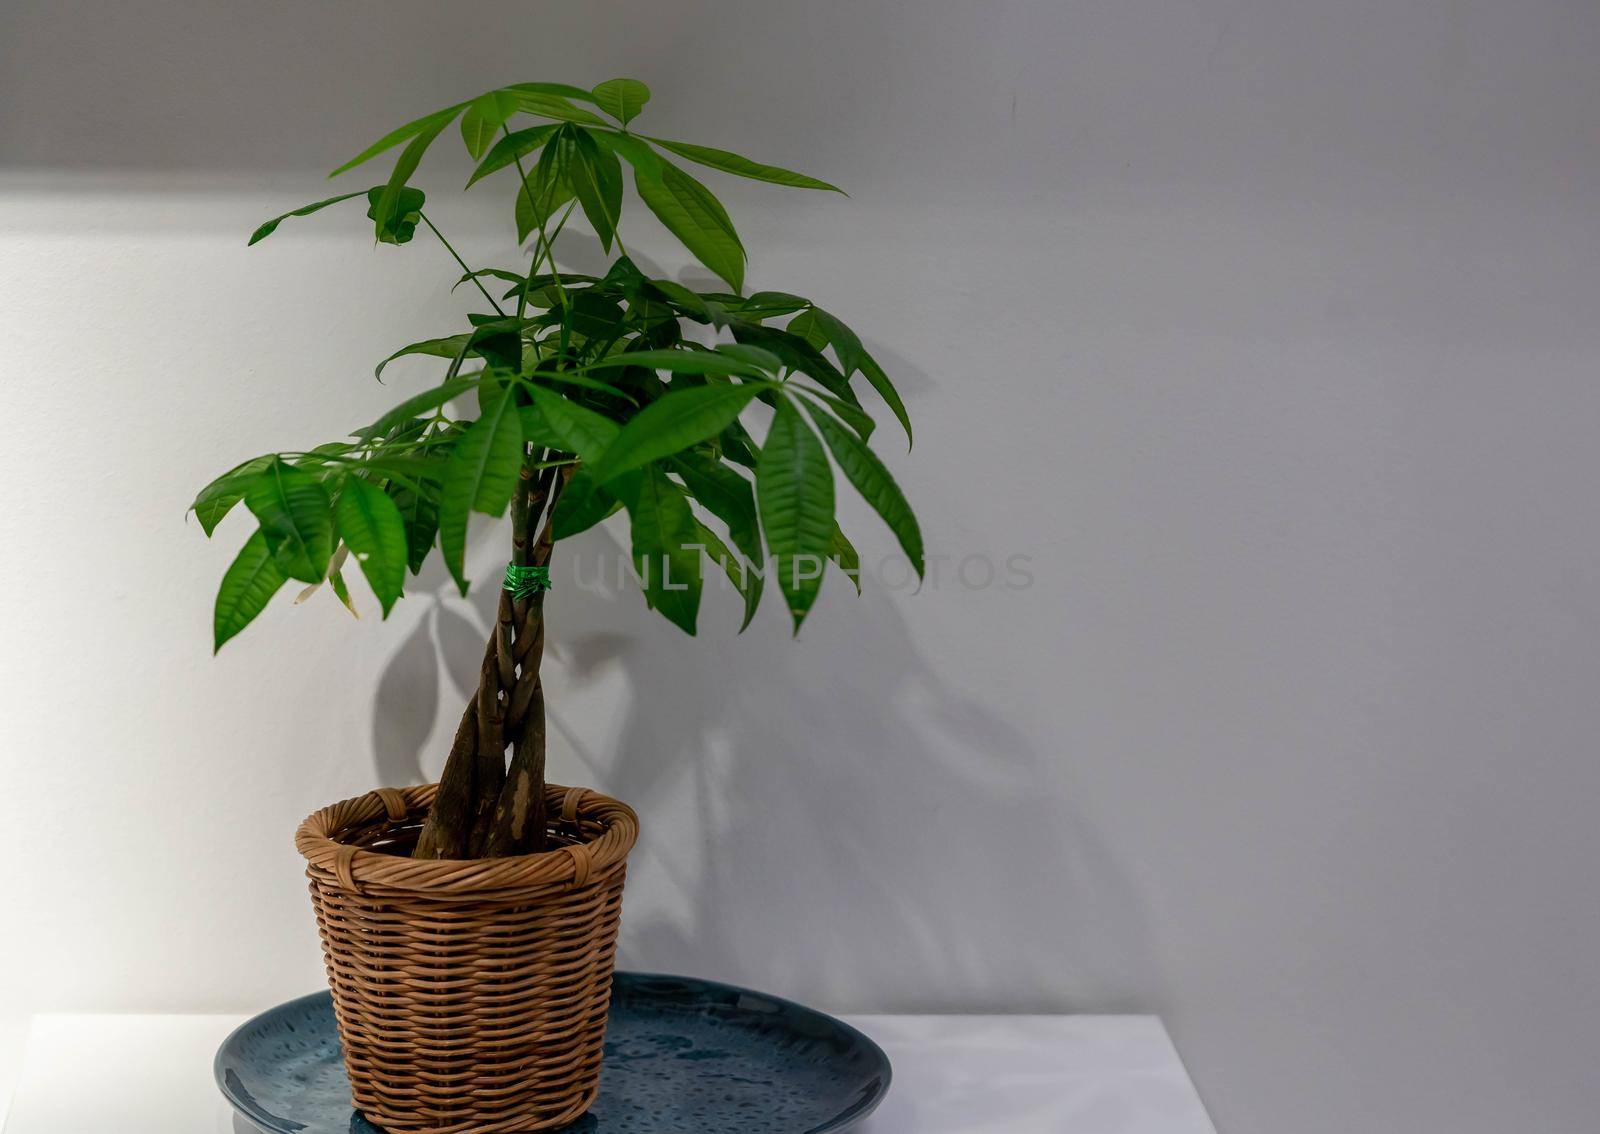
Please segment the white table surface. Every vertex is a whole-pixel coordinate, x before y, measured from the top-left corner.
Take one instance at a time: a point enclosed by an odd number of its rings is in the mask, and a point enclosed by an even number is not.
[[[886,1101],[856,1132],[867,1134],[1216,1134],[1160,1020],[1151,1016],[854,1016],[845,1018],[881,1044],[893,1061],[894,1081]],[[246,1017],[217,1015],[43,1015],[32,1018],[4,1134],[255,1134],[254,1128],[235,1118],[212,1081],[211,1062],[218,1043]]]

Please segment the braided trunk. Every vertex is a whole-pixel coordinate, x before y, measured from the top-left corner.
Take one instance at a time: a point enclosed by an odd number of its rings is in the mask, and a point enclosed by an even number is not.
[[[414,852],[414,858],[473,859],[535,853],[544,849],[546,829],[544,802],[546,727],[540,667],[544,650],[544,590],[518,599],[502,588],[495,623],[486,645],[476,693],[466,706],[442,774],[439,790]],[[512,564],[548,568],[552,547],[550,517],[559,494],[571,475],[571,465],[538,473],[524,466],[512,507]],[[505,752],[512,751],[509,769]]]

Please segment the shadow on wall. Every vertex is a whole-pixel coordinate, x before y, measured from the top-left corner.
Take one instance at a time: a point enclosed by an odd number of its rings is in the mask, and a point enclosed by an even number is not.
[[[623,966],[706,975],[857,1010],[1125,1010],[1149,1007],[1154,970],[1143,913],[1130,886],[1070,798],[1058,753],[1042,751],[1008,722],[940,675],[960,666],[930,664],[912,638],[898,602],[885,593],[855,597],[841,578],[831,580],[801,642],[791,641],[782,610],[769,608],[747,635],[736,634],[738,603],[708,576],[700,635],[692,641],[647,610],[632,581],[618,573],[627,551],[605,529],[595,529],[557,547],[547,660],[552,778],[562,783],[577,761],[582,781],[628,801],[641,815],[644,833],[633,863],[621,949]],[[374,759],[379,783],[419,782],[441,754],[424,750],[431,737],[452,731],[489,630],[497,595],[486,571],[464,606],[446,601],[455,587],[435,563],[414,588],[433,607],[385,667],[373,708]],[[454,695],[443,698],[449,720],[438,721],[441,664]]]

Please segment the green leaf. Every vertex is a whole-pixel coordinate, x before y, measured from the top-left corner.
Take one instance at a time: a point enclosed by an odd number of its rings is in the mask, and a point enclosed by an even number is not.
[[[860,561],[859,554],[853,545],[846,537],[836,521],[830,543],[829,557],[851,581],[858,595],[862,593],[860,577]]]
[[[591,136],[600,145],[616,154],[635,168],[636,172],[658,178],[665,163],[664,159],[636,136],[626,133],[617,133],[609,131],[594,131]]]
[[[250,483],[277,458],[270,454],[244,462],[218,477],[200,491],[191,507],[196,514],[206,535],[211,536],[220,522],[243,497]]]
[[[336,506],[336,518],[340,535],[355,557],[380,604],[385,618],[402,592],[408,557],[407,535],[403,517],[395,502],[381,488],[359,477],[351,477],[346,482]]]
[[[730,550],[711,528],[700,523],[698,539],[704,549],[706,557],[719,565],[730,582],[744,599],[745,609],[740,628],[741,633],[749,626],[758,607],[762,586],[762,577],[745,560]]]
[[[531,89],[534,84],[523,84],[504,89],[513,94],[519,110],[542,117],[591,126],[608,127],[607,123],[597,116],[574,105],[565,97]]]
[[[800,338],[814,349],[820,352],[828,345],[827,335],[818,327],[813,310],[808,309],[801,312],[786,325],[785,331]]]
[[[471,337],[469,332],[446,337],[425,340],[410,344],[397,351],[379,363],[375,369],[375,377],[381,381],[382,372],[388,364],[399,358],[410,355],[423,355],[455,359],[468,344]]]
[[[523,442],[514,398],[504,393],[487,406],[481,416],[463,433],[448,459],[440,499],[440,542],[446,565],[465,595],[464,558],[469,512],[473,510],[493,515],[502,513],[513,495],[523,458]]]
[[[467,184],[469,188],[478,181],[489,174],[511,165],[528,154],[543,147],[561,127],[557,124],[546,124],[509,133],[496,142],[474,171]]]
[[[751,357],[693,348],[634,351],[611,355],[582,367],[583,371],[636,367],[695,375],[748,376],[761,374]]]
[[[789,605],[796,633],[815,600],[822,583],[823,567],[828,555],[834,523],[834,490],[831,467],[821,443],[788,399],[780,400],[757,464],[757,496],[760,517],[771,557],[770,566]]]
[[[603,484],[618,475],[680,451],[718,434],[736,419],[761,387],[751,385],[715,385],[673,390],[648,405],[622,427],[614,441],[592,465],[590,471],[596,483]]]
[[[913,441],[912,427],[902,399],[886,374],[875,360],[863,350],[860,362],[862,372],[879,395],[890,408],[902,426],[907,436],[909,448]]]
[[[529,279],[513,271],[499,268],[484,268],[462,275],[452,287],[452,292],[464,284],[483,277],[497,278],[514,284],[514,288],[501,298],[509,298],[528,285]]]
[[[434,544],[438,529],[438,505],[432,498],[403,486],[391,486],[389,491],[405,525],[407,540],[407,566],[413,575],[418,574]]]
[[[518,191],[515,204],[515,215],[519,241],[526,240],[533,232],[542,228],[552,214],[575,196],[569,175],[573,145],[569,137],[563,131],[541,153],[539,160]]]
[[[562,450],[561,440],[551,428],[534,405],[520,405],[518,409],[524,442],[536,449]]]
[[[333,548],[333,528],[328,494],[321,480],[315,474],[275,458],[249,485],[244,498],[247,506],[260,522],[262,532],[281,571],[289,577],[310,583],[320,582],[324,578]]]
[[[328,580],[331,590],[338,600],[353,617],[359,619],[360,615],[355,606],[343,576],[341,563],[344,556],[344,552],[338,552],[335,557],[336,561],[330,568]]]
[[[778,317],[807,309],[810,305],[809,300],[786,293],[771,291],[762,291],[746,297],[740,309],[741,314],[759,319]]]
[[[663,224],[703,265],[722,279],[736,292],[742,289],[745,253],[725,209],[703,185],[675,166],[663,161],[654,174],[636,166],[635,183],[639,196]]]
[[[613,421],[554,392],[541,387],[534,387],[531,391],[534,405],[551,432],[560,439],[562,450],[573,453],[586,463],[596,461],[618,434],[621,427]],[[573,495],[570,484],[566,495]]]
[[[552,535],[557,541],[578,534],[603,521],[622,507],[622,503],[612,492],[595,484],[585,468],[580,467],[560,496],[552,516]],[[617,483],[629,483],[630,490],[634,487],[628,476],[623,476]]]
[[[528,82],[514,84],[498,89],[507,93],[524,93],[541,94],[593,103],[594,99],[591,92],[575,85],[549,82]]]
[[[649,89],[642,81],[626,78],[615,78],[597,85],[592,92],[595,103],[604,111],[625,125],[635,117],[651,97]]]
[[[719,344],[714,348],[717,352],[746,362],[757,372],[769,377],[777,377],[782,367],[782,360],[770,351],[751,345],[737,342]]]
[[[381,153],[428,130],[433,130],[436,135],[469,104],[462,103],[426,115],[394,130],[330,173],[331,178],[367,161]]]
[[[377,187],[367,193],[370,202],[367,217],[375,222],[375,229],[378,241],[397,245],[409,242],[413,238],[417,224],[421,221],[421,209],[426,200],[423,191],[409,186],[401,188],[388,212],[382,212],[384,187]]]
[[[373,204],[371,215],[375,222],[377,238],[381,242],[402,243],[407,241],[415,227],[415,220],[406,227],[406,219],[413,210],[419,214],[422,202],[420,190],[410,189],[409,195],[403,198],[402,193],[408,189],[407,182],[415,172],[424,153],[451,119],[442,119],[419,131],[402,152],[382,192]]]
[[[568,169],[568,179],[584,212],[606,252],[610,251],[620,217],[622,194],[622,178],[619,161],[613,153],[599,149],[589,134],[576,129],[571,135],[572,147]]]
[[[364,195],[367,191],[358,191],[333,197],[304,206],[268,220],[255,229],[247,242],[247,246],[251,246],[272,234],[284,219],[309,215],[329,206],[356,197]]]
[[[470,103],[461,119],[460,128],[466,149],[474,160],[481,158],[509,116],[516,108],[516,99],[505,92],[495,91],[481,96]]]
[[[808,375],[816,380],[835,396],[853,402],[857,400],[846,379],[838,369],[804,339],[787,331],[742,321],[734,324],[733,333],[739,343],[757,346],[775,355],[790,369]]]
[[[841,425],[825,414],[814,411],[811,416],[840,467],[865,499],[886,522],[921,579],[924,569],[924,547],[918,523],[908,503],[889,471],[872,451]]]
[[[762,558],[760,533],[753,490],[748,480],[720,461],[696,452],[687,452],[673,459],[673,468],[683,480],[691,496],[726,525],[730,537],[744,561],[739,578],[733,580],[745,598],[746,607],[741,631],[748,626],[757,610],[765,579],[758,569]]]
[[[458,378],[421,392],[399,403],[370,425],[354,432],[352,436],[364,438],[384,437],[399,424],[426,411],[434,410],[477,386],[480,380],[476,378]]]
[[[263,532],[258,529],[247,541],[224,575],[220,585],[214,608],[214,653],[256,617],[286,580],[279,569]]]
[[[832,346],[839,361],[842,372],[847,378],[860,369],[861,360],[865,353],[860,340],[848,326],[821,308],[813,307],[809,313],[817,330]]]
[[[809,176],[774,166],[762,164],[730,152],[714,148],[651,137],[650,141],[670,151],[699,164],[742,177],[792,187],[843,192],[836,186]]]
[[[792,391],[798,390],[807,396],[823,403],[850,426],[863,441],[869,440],[876,427],[875,421],[857,405],[823,392],[800,387],[797,383],[788,387]]]
[[[694,635],[702,589],[700,538],[701,527],[678,488],[656,468],[646,468],[630,501],[631,537],[635,565],[646,602],[687,633]]]
[[[540,370],[533,373],[532,378],[601,392],[633,404],[638,404],[635,399],[616,387],[587,377],[576,371],[563,371]]]

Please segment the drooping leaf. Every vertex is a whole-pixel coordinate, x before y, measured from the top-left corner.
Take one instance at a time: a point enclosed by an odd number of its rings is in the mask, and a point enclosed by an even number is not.
[[[389,492],[405,524],[407,543],[407,566],[413,575],[418,574],[434,544],[438,529],[438,507],[436,502],[425,494],[403,486],[391,486]]]
[[[681,476],[691,496],[726,525],[731,540],[744,562],[736,583],[745,599],[746,607],[741,631],[748,626],[757,609],[763,589],[764,575],[758,568],[762,557],[760,532],[753,488],[748,480],[721,462],[697,452],[682,453],[672,461],[673,470]]]
[[[545,124],[509,133],[494,143],[475,170],[467,184],[468,188],[489,174],[513,164],[519,159],[543,147],[560,128],[560,124]]]
[[[263,532],[258,529],[247,541],[224,575],[217,596],[214,609],[214,654],[226,642],[238,633],[256,617],[286,580],[277,564]]]
[[[433,130],[435,135],[451,122],[469,104],[461,103],[424,116],[394,130],[330,173],[330,178],[338,175],[367,161],[381,153],[426,131]]]
[[[406,226],[410,212],[420,213],[422,198],[420,190],[410,189],[407,183],[418,167],[422,157],[437,136],[449,124],[450,118],[441,120],[419,131],[401,153],[382,191],[374,202],[370,215],[374,221],[377,238],[380,242],[401,243],[408,241],[415,227],[414,219]]]
[[[208,538],[220,522],[243,497],[250,483],[277,458],[271,455],[265,455],[242,463],[218,477],[199,492],[191,506]]]
[[[383,437],[401,423],[421,413],[436,409],[474,388],[480,381],[476,378],[458,378],[421,392],[399,403],[370,425],[354,432],[353,436],[364,438]]]
[[[543,228],[550,216],[575,196],[570,177],[573,144],[564,127],[551,140],[519,189],[515,204],[515,216],[519,241],[526,240],[534,232]]]
[[[333,530],[330,499],[321,479],[315,474],[276,458],[249,484],[244,498],[247,506],[260,522],[262,532],[281,571],[287,576],[306,582],[318,582],[324,578],[333,547]]]
[[[860,557],[855,547],[845,536],[839,525],[835,522],[830,543],[829,557],[851,581],[858,595],[862,593],[860,574]]]
[[[381,375],[386,366],[397,359],[410,355],[423,355],[455,359],[469,343],[470,333],[463,333],[442,338],[429,339],[410,344],[393,353],[378,364],[374,371],[375,377],[381,381]]]
[[[654,173],[636,167],[635,184],[640,197],[663,224],[707,268],[729,284],[735,292],[742,290],[745,253],[726,211],[708,189],[689,175],[668,162],[662,161]]]
[[[631,518],[631,539],[635,566],[646,602],[690,635],[694,635],[702,589],[701,554],[697,546],[701,527],[678,488],[660,470],[650,466],[641,474],[637,488],[628,504]]]
[[[464,143],[471,157],[475,160],[479,159],[490,145],[508,117],[518,108],[515,97],[506,92],[494,91],[481,96],[470,103],[461,118],[460,127]]]
[[[374,222],[377,239],[382,243],[403,244],[412,240],[417,225],[421,219],[421,209],[426,200],[423,191],[409,186],[403,186],[385,212],[383,201],[384,187],[368,191],[370,205],[366,215]]]
[[[408,557],[406,530],[401,512],[391,497],[375,484],[358,477],[351,477],[346,481],[336,506],[336,518],[340,536],[353,554],[380,604],[385,618],[402,592]]]
[[[824,413],[812,411],[811,416],[838,464],[864,498],[886,522],[921,579],[924,568],[923,542],[918,523],[902,492],[881,460],[864,444],[840,424]]]
[[[707,558],[716,563],[723,571],[727,578],[744,600],[745,608],[740,628],[741,633],[749,626],[758,607],[762,586],[762,575],[738,554],[728,548],[715,531],[702,523],[698,523],[698,539]]]
[[[673,390],[646,406],[622,427],[614,441],[590,467],[595,483],[603,484],[619,474],[671,455],[718,434],[739,415],[761,387],[751,385],[715,385]]]
[[[497,278],[515,284],[514,288],[501,298],[510,298],[529,285],[529,279],[511,270],[497,268],[484,268],[462,275],[452,287],[452,292],[463,284],[487,277]]]
[[[502,394],[463,434],[449,457],[441,490],[439,511],[440,543],[445,563],[464,595],[468,587],[464,574],[464,557],[469,512],[474,510],[493,515],[503,512],[514,492],[523,457],[523,443],[514,398]]]
[[[770,566],[787,601],[797,631],[814,602],[822,584],[823,567],[829,551],[834,520],[834,490],[831,466],[821,443],[788,399],[780,400],[757,464],[757,502],[770,557]]]
[[[738,342],[759,347],[778,357],[786,367],[814,378],[835,396],[854,402],[858,400],[845,377],[820,352],[799,336],[783,330],[743,321],[734,324],[733,333]]]
[[[251,246],[270,235],[275,231],[283,220],[293,217],[307,216],[329,206],[356,197],[364,195],[368,191],[358,191],[344,194],[306,205],[268,220],[255,229],[247,242],[247,246]]]
[[[572,148],[567,172],[568,178],[581,207],[600,240],[605,251],[610,251],[620,216],[622,196],[622,181],[620,163],[613,153],[600,149],[586,131],[574,130],[571,134]]]
[[[341,547],[335,554],[335,560],[330,564],[329,579],[330,589],[341,604],[353,617],[359,620],[360,616],[342,573],[342,561],[348,549]]]
[[[750,179],[792,187],[843,192],[837,186],[803,174],[758,162],[724,150],[681,142],[652,137],[650,141],[678,155],[705,166]]]
[[[823,403],[850,426],[863,441],[869,440],[876,427],[875,421],[858,405],[816,390],[803,388],[805,395]],[[797,383],[791,390],[799,388]]]
[[[809,313],[818,331],[832,346],[839,361],[842,373],[848,378],[860,368],[864,350],[859,339],[849,327],[828,312],[818,307],[813,307]]]
[[[643,82],[628,78],[615,78],[597,85],[592,92],[595,103],[604,111],[626,126],[650,99],[650,90]]]
[[[887,375],[871,355],[863,351],[860,362],[862,373],[895,415],[907,435],[908,449],[913,442],[912,427],[902,399]]]

